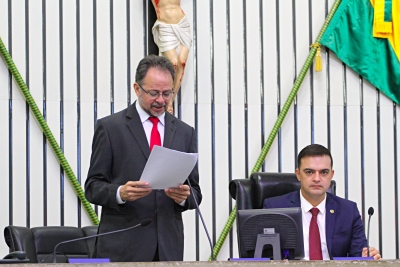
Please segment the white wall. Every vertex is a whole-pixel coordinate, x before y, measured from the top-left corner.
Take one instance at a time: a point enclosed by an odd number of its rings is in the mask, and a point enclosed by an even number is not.
[[[182,120],[195,127],[198,131],[200,180],[203,193],[202,211],[213,241],[217,240],[228,219],[230,200],[227,183],[232,179],[248,177],[302,66],[308,54],[310,44],[315,40],[333,0],[186,1],[182,0],[182,7],[192,25],[195,40],[189,56],[183,81],[180,107]],[[137,63],[144,55],[144,1],[131,1],[127,11],[129,0],[91,1],[87,0],[59,1],[0,0],[0,36],[11,53],[17,67],[28,84],[31,93],[42,112],[46,103],[47,123],[58,142],[62,141],[65,155],[75,174],[84,183],[89,165],[91,142],[95,120],[122,109],[135,98],[128,80],[133,78]],[[323,71],[318,73],[308,73],[273,145],[268,153],[263,171],[294,172],[297,151],[313,142],[328,146],[332,151],[338,195],[356,201],[363,217],[370,206],[375,207],[375,214],[371,221],[371,244],[381,249],[384,258],[395,259],[399,253],[396,217],[398,213],[397,181],[398,131],[397,119],[399,108],[367,82],[346,67],[332,54],[322,49]],[[60,167],[50,147],[43,142],[43,135],[14,81],[10,79],[5,63],[0,61],[0,173],[2,177],[0,191],[0,229],[10,224],[33,227],[43,225],[89,225],[90,221],[84,211],[80,212],[75,195],[66,177],[60,176]],[[185,212],[185,260],[197,260],[195,243],[199,243],[199,260],[207,260],[210,254],[208,242],[201,225],[195,227],[195,212]],[[238,257],[235,226],[231,241],[229,237],[222,247],[218,259],[225,260],[230,256]],[[8,252],[5,242],[0,242],[0,256]],[[131,24],[128,36],[127,20]]]

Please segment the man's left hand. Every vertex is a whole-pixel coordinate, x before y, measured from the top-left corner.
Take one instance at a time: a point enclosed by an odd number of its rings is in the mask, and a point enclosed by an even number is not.
[[[370,257],[373,257],[375,261],[376,260],[380,260],[381,258],[380,251],[377,249],[373,247],[370,247]],[[365,247],[362,252],[362,257],[367,257],[368,255],[368,249],[369,248]]]
[[[177,204],[179,204],[186,200],[187,198],[190,194],[190,189],[188,185],[179,185],[179,187],[177,188],[171,188],[165,189],[165,191],[166,195],[173,199]]]

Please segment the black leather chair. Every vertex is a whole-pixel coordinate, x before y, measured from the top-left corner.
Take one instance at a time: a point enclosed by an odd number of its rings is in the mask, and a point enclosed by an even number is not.
[[[259,172],[257,173],[253,173],[249,179],[236,179],[231,181],[229,185],[229,191],[232,198],[236,200],[236,204],[237,210],[246,209],[259,209],[263,208],[263,202],[265,198],[283,195],[300,189],[300,183],[294,173],[275,173]],[[336,183],[332,179],[329,192],[335,195],[336,193]]]
[[[81,228],[84,234],[84,236],[92,236],[97,234],[98,232],[98,226],[86,226]],[[88,253],[88,257],[91,258],[93,254],[96,242],[96,238],[89,238],[91,239],[87,239],[86,242]]]
[[[89,226],[81,228],[64,226],[49,226],[29,228],[18,226],[7,226],[4,230],[4,235],[6,243],[10,249],[10,252],[19,251],[25,251],[30,263],[53,262],[53,252],[56,245],[61,242],[68,240],[95,235],[97,232],[98,226]],[[68,262],[68,258],[90,258],[93,252],[95,243],[95,238],[90,238],[90,239],[63,244],[57,248],[57,263]]]

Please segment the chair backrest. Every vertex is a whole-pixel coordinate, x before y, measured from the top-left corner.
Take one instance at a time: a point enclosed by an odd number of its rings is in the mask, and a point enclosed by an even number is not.
[[[11,252],[16,251],[25,251],[28,259],[33,263],[47,262],[45,263],[53,262],[53,252],[56,245],[61,242],[92,235],[97,233],[97,226],[86,227],[83,229],[75,227],[61,226],[49,226],[29,228],[18,226],[7,226],[4,231],[5,240]],[[88,239],[59,245],[56,252],[60,252],[57,255],[57,263],[68,262],[68,258],[89,258],[94,249],[94,240]]]
[[[92,236],[98,234],[98,226],[86,226],[81,228],[84,234],[84,236]],[[86,240],[87,249],[89,257],[90,258],[92,257],[94,250],[96,242],[96,238],[91,238]]]
[[[263,202],[265,198],[283,195],[300,189],[300,183],[294,173],[275,173],[259,172],[257,173],[253,173],[249,179],[236,179],[231,181],[229,185],[229,189],[231,197],[236,200],[236,204],[237,210],[244,209],[259,209],[263,207]],[[332,179],[328,192],[336,195],[336,183]]]

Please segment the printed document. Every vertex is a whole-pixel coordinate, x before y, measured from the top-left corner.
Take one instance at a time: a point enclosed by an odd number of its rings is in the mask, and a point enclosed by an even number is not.
[[[195,166],[198,159],[198,153],[186,153],[159,146],[154,146],[149,157],[141,177],[140,181],[148,182],[150,187],[153,189],[164,189],[176,187],[184,183]]]

